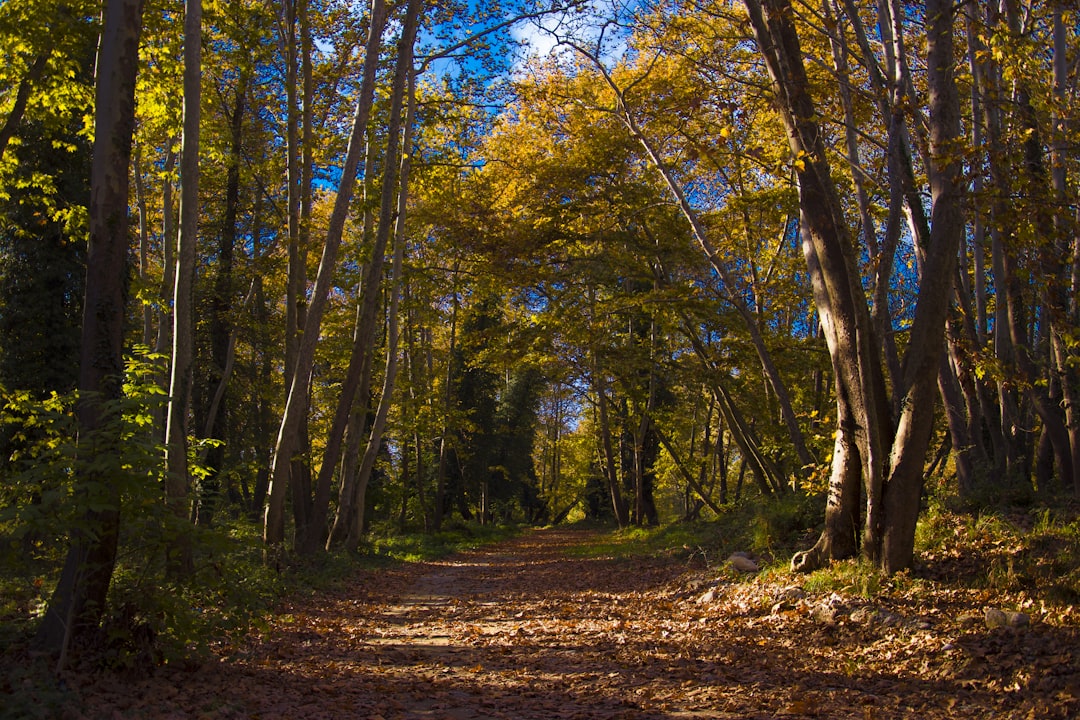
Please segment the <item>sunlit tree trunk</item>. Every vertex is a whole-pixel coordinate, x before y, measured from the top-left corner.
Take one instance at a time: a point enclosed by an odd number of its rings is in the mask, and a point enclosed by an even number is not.
[[[847,150],[847,158],[856,191],[860,221],[859,234],[868,252],[870,263],[874,267],[872,293],[873,300],[871,316],[875,330],[880,339],[888,373],[894,389],[899,386],[900,362],[893,333],[890,300],[890,286],[897,242],[900,235],[900,213],[902,206],[902,192],[898,182],[891,182],[890,214],[885,226],[885,237],[883,243],[878,242],[877,230],[871,211],[869,194],[866,189],[860,153],[848,61],[849,51],[844,31],[840,30],[830,35],[830,42],[839,93],[844,112],[845,139]],[[899,111],[890,113],[889,150],[890,159],[901,151],[900,134],[902,127],[896,120],[903,115]],[[822,4],[827,23],[835,22],[832,18],[831,0],[825,0]],[[893,397],[894,408],[898,406],[898,398]],[[897,177],[895,173],[890,173],[890,178]]]
[[[349,414],[344,436],[337,507],[333,523],[324,541],[326,549],[343,541],[348,532],[348,520],[352,518],[363,442],[368,430],[371,379],[373,371],[373,358],[376,350],[373,339],[363,342],[365,334],[371,335],[373,330],[365,330],[364,320],[367,297],[364,293],[367,282],[368,271],[366,265],[361,272],[353,336],[353,346],[330,432],[327,436],[324,457],[332,457],[337,452],[335,446],[342,442],[340,414],[347,409]],[[376,214],[371,206],[376,180],[374,169],[378,158],[378,144],[370,138],[367,147],[363,188],[364,208],[361,241],[365,245],[374,239]],[[326,523],[334,469],[324,460],[317,480],[314,513],[321,523]]]
[[[736,405],[724,379],[724,374],[717,366],[705,345],[694,331],[688,320],[684,318],[684,334],[690,342],[698,358],[707,370],[706,381],[712,391],[712,395],[734,441],[738,447],[745,467],[749,467],[759,487],[764,495],[769,495],[779,491],[784,481],[775,465],[763,452],[758,438],[740,410]]]
[[[356,181],[357,168],[365,145],[365,130],[373,101],[376,69],[385,17],[385,3],[381,0],[372,0],[369,33],[365,54],[363,77],[341,179],[326,236],[318,272],[306,316],[294,370],[288,389],[285,409],[278,432],[272,464],[264,524],[263,541],[270,546],[280,545],[285,539],[284,517],[286,490],[292,461],[301,439],[301,424],[306,413],[310,374],[323,316],[336,267],[338,252]]]
[[[422,0],[409,0],[397,51],[397,64],[392,91],[378,227],[365,290],[365,300],[378,296],[383,263],[375,261],[383,255],[391,233],[395,233],[387,333],[387,354],[382,391],[365,452],[358,471],[356,499],[353,518],[345,542],[348,549],[356,549],[364,528],[363,516],[366,506],[366,490],[381,444],[389,409],[392,403],[398,365],[399,311],[401,290],[409,173],[411,162],[413,124],[415,120],[415,72],[413,68],[413,49],[424,4]],[[404,140],[399,140],[403,124],[402,118],[403,106],[407,101],[408,108],[404,121]]]
[[[173,147],[174,143],[170,139],[164,165],[162,199],[162,259],[163,277],[158,292],[158,301],[160,309],[158,313],[156,338],[153,347],[154,353],[160,356],[168,353],[171,347],[172,327],[172,319],[171,298],[175,283],[175,243],[170,240],[177,237],[177,221],[175,208],[173,183],[170,176],[175,168],[177,154]],[[166,413],[167,407],[159,404],[154,410],[155,439],[163,442],[165,437]],[[164,392],[168,391],[167,368],[163,368],[157,380],[158,384]]]
[[[830,169],[789,0],[746,0],[752,29],[770,75],[793,155],[803,161],[796,165],[802,220],[804,253],[836,377],[838,404],[838,424],[826,529],[813,549],[796,555],[792,567],[810,569],[844,552],[852,544],[839,533],[846,532],[845,509],[851,507],[852,450],[857,451],[865,503],[862,537],[863,552],[891,573],[911,563],[923,468],[932,425],[933,402],[957,252],[964,225],[960,202],[963,191],[959,147],[959,105],[953,78],[952,35],[953,8],[950,0],[928,2],[928,84],[930,99],[932,221],[930,235],[918,250],[922,253],[918,303],[903,367],[901,413],[894,433],[879,351],[862,287],[858,262]]]
[[[884,502],[886,522],[882,538],[881,564],[888,573],[909,567],[913,559],[915,535],[926,455],[932,434],[935,387],[944,347],[943,336],[952,294],[955,267],[966,224],[963,213],[965,185],[959,97],[955,80],[954,29],[954,0],[927,0],[927,79],[929,114],[931,216],[930,231],[919,286],[919,296],[904,362],[904,396],[891,455]]]
[[[188,495],[190,482],[187,456],[188,412],[191,394],[190,382],[194,340],[193,323],[193,291],[199,223],[199,161],[201,106],[201,60],[202,0],[187,0],[185,7],[184,40],[184,89],[181,167],[180,231],[177,241],[173,301],[173,342],[166,431],[165,486],[166,501],[178,523],[175,545],[170,553],[170,573],[183,576],[191,572],[190,536],[180,524],[186,523],[189,514]]]

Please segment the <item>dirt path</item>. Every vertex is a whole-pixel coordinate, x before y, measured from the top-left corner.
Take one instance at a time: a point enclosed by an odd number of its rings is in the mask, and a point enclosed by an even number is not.
[[[873,609],[880,622],[856,623],[853,608],[834,598],[810,599],[756,583],[726,582],[705,593],[684,559],[622,560],[576,558],[566,550],[589,539],[580,532],[547,529],[440,562],[366,572],[350,590],[292,603],[263,637],[252,637],[244,648],[222,648],[222,660],[192,672],[166,671],[136,685],[102,679],[80,689],[85,705],[72,718],[200,718],[414,720],[601,718],[826,718],[1069,717],[1080,711],[1075,628],[1034,626],[1021,635],[962,629],[950,612],[912,608]],[[834,616],[824,617],[813,608],[830,609]]]

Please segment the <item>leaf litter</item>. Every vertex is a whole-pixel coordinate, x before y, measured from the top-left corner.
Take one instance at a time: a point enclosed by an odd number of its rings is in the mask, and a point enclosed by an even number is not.
[[[587,531],[548,528],[440,561],[363,571],[344,589],[289,601],[261,632],[252,632],[241,645],[220,645],[215,659],[193,668],[162,667],[140,682],[125,683],[107,675],[80,674],[67,678],[77,700],[62,715],[68,720],[129,718],[280,720],[284,718],[394,720],[733,718],[1068,718],[1080,716],[1080,617],[1072,607],[1045,609],[1023,599],[936,582],[890,584],[872,597],[803,590],[785,573],[746,576],[714,568],[704,571],[672,556],[649,558],[584,558],[567,552],[595,538]],[[988,627],[985,610],[1007,602],[1022,609],[1029,625]]]

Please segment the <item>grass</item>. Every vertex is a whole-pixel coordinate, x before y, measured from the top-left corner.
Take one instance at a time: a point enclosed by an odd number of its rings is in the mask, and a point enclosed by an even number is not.
[[[521,530],[515,525],[479,525],[459,523],[445,530],[435,533],[389,534],[371,537],[361,550],[363,555],[377,562],[381,559],[399,562],[423,562],[441,558],[454,553],[493,543],[517,534]]]
[[[995,506],[963,504],[952,497],[932,498],[917,527],[914,569],[889,577],[863,558],[841,561],[805,576],[789,576],[788,562],[795,551],[809,546],[816,538],[823,511],[820,499],[793,496],[729,509],[721,518],[705,522],[679,522],[652,528],[603,529],[591,541],[572,550],[578,556],[624,558],[665,556],[683,558],[690,564],[717,568],[735,551],[746,551],[763,561],[762,581],[796,583],[809,592],[836,592],[868,599],[895,591],[917,594],[927,583],[1014,594],[1059,607],[1080,604],[1080,503],[1070,496],[1016,504],[1004,502]]]
[[[729,507],[721,517],[710,521],[677,522],[655,527],[633,527],[612,530],[599,534],[592,542],[575,548],[574,553],[581,556],[626,558],[667,555],[683,556],[691,560],[700,560],[706,565],[716,565],[737,551],[747,552],[773,563],[785,563],[821,519],[824,504],[822,498],[792,495],[777,499]]]
[[[955,503],[935,502],[924,514],[917,531],[916,550],[930,575],[947,575],[962,579],[967,586],[998,591],[1023,592],[1053,604],[1080,604],[1080,507],[1073,498],[1058,498],[1051,504],[1023,506],[982,507],[972,511],[955,510]]]

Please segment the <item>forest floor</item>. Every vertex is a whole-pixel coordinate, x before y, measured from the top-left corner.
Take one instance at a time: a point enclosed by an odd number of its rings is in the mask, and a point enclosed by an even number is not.
[[[241,644],[220,644],[215,659],[187,669],[161,668],[143,680],[77,673],[66,679],[72,701],[62,713],[64,718],[199,718],[413,720],[607,718],[1074,718],[1080,716],[1080,620],[1073,609],[1027,607],[1018,627],[987,627],[986,607],[1025,608],[1022,597],[1002,597],[940,581],[889,583],[868,595],[806,590],[784,572],[741,575],[729,567],[711,567],[689,551],[648,558],[601,556],[583,550],[597,540],[595,531],[548,528],[437,561],[366,570],[341,589],[290,601],[262,630],[248,635]]]

